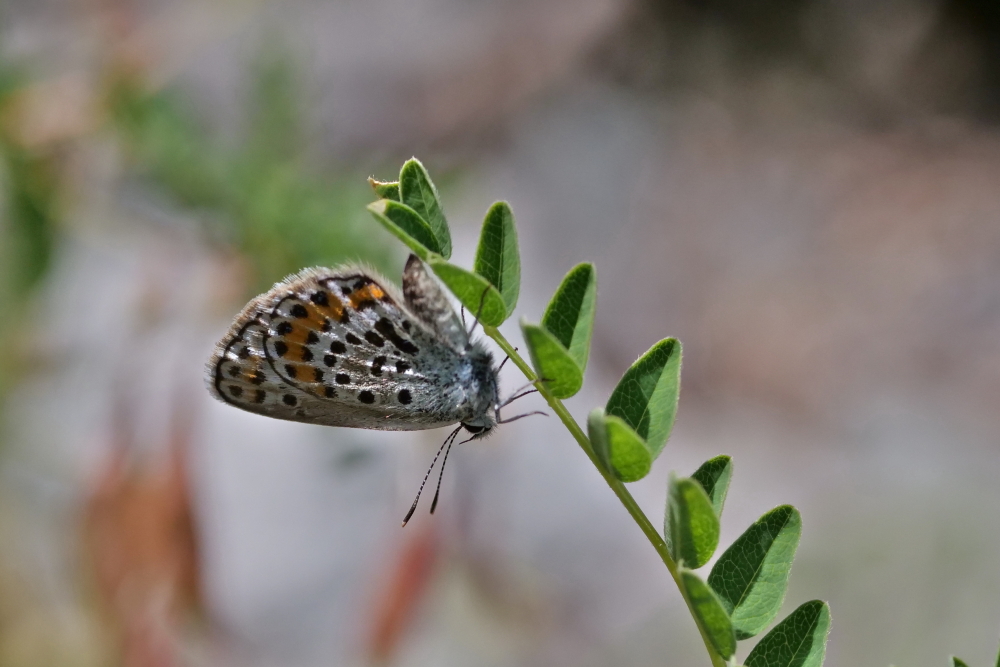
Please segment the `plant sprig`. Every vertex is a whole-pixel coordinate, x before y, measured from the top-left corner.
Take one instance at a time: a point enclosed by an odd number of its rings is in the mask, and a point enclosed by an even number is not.
[[[766,513],[724,552],[705,579],[694,571],[708,564],[718,545],[721,517],[733,468],[730,456],[714,456],[689,477],[670,476],[662,534],[644,513],[624,484],[644,478],[667,442],[675,420],[680,388],[681,343],[670,337],[657,342],[626,371],[603,408],[595,408],[588,417],[586,433],[561,401],[576,394],[582,388],[596,311],[596,268],[587,262],[569,270],[538,324],[520,321],[530,365],[497,329],[514,312],[520,288],[520,261],[513,213],[505,202],[496,202],[486,214],[472,272],[450,262],[451,238],[438,193],[422,164],[413,158],[404,164],[398,182],[370,181],[379,199],[368,207],[376,220],[420,257],[468,310],[479,313],[485,331],[534,386],[582,449],[660,557],[677,586],[702,637],[713,667],[734,666],[737,642],[757,635],[775,620],[785,597],[790,570],[801,532],[801,519],[796,509],[785,504]],[[744,661],[747,667],[821,667],[830,625],[829,606],[815,599],[799,606],[759,641]]]

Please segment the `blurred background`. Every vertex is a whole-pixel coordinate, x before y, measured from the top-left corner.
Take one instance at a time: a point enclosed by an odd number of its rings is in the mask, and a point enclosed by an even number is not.
[[[455,261],[470,265],[482,216],[494,199],[509,199],[518,221],[523,269],[519,314],[537,321],[562,275],[578,261],[596,261],[600,294],[586,389],[568,403],[578,419],[604,401],[623,370],[655,341],[672,334],[685,342],[683,393],[675,434],[651,475],[631,488],[655,523],[661,519],[668,471],[688,474],[713,454],[733,454],[737,466],[722,526],[725,545],[764,511],[785,502],[801,508],[805,528],[783,614],[813,597],[831,601],[833,620],[827,665],[940,665],[954,652],[973,665],[991,664],[1000,636],[1000,12],[990,0],[501,0],[489,3],[460,0],[6,0],[0,7],[0,661],[2,667],[361,665],[707,665],[698,632],[655,553],[556,419],[527,418],[455,453],[434,518],[422,508],[404,531],[398,525],[443,432],[395,434],[284,423],[244,413],[211,400],[201,376],[212,346],[247,299],[299,267],[362,259],[396,279],[406,254],[366,213],[369,175],[392,181],[404,159],[417,154],[439,184],[456,241]],[[508,366],[505,391],[522,383]],[[516,316],[503,329],[519,342]]]

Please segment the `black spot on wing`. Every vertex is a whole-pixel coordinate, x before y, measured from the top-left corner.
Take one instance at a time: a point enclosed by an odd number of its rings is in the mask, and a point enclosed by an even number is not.
[[[411,341],[399,335],[396,331],[391,321],[387,317],[382,317],[375,323],[375,329],[401,351],[408,354],[415,354],[420,351]]]

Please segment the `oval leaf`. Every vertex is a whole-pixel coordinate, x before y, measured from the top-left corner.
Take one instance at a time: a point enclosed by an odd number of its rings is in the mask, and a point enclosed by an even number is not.
[[[720,529],[718,517],[709,498],[699,482],[688,478],[677,478],[671,475],[668,487],[668,495],[664,529],[664,537],[670,552],[675,561],[687,568],[696,569],[708,562],[718,545]]]
[[[382,199],[367,205],[368,209],[378,221],[422,259],[428,260],[431,255],[439,252],[439,245],[427,223],[410,207],[390,199]]]
[[[692,474],[691,478],[699,482],[704,489],[711,501],[717,515],[721,518],[723,508],[732,472],[732,466],[731,457],[724,455],[720,455],[705,462],[696,472]]]
[[[825,656],[825,649],[830,626],[830,618],[829,607],[824,601],[814,600],[802,605],[790,614],[758,642],[745,661],[745,667],[821,667]]]
[[[541,327],[522,321],[521,327],[533,366],[539,378],[544,379],[547,387],[556,398],[568,398],[576,394],[582,386],[583,376],[581,371],[564,347],[547,331]]]
[[[605,415],[602,408],[594,408],[588,418],[588,434],[596,455],[602,466],[619,480],[626,482],[636,481],[648,475],[652,462],[652,456],[645,444],[632,429],[619,418]]]
[[[646,444],[631,427],[618,417],[611,415],[605,415],[604,419],[606,430],[610,468],[617,478],[624,482],[632,482],[640,480],[649,473],[654,457]]]
[[[724,553],[712,569],[708,581],[723,602],[731,616],[737,637],[742,640],[756,635],[769,625],[779,612],[784,598],[791,566],[801,533],[801,516],[793,506],[785,505],[773,509],[748,528]]]
[[[447,259],[451,257],[452,247],[450,232],[440,202],[438,193],[425,168],[415,157],[405,162],[400,172],[399,187],[399,201],[413,209],[428,225],[437,243],[438,248],[437,252]]]
[[[518,300],[520,283],[520,262],[517,235],[513,215],[507,202],[497,202],[487,211],[482,228],[474,265],[475,272],[488,280],[500,293],[506,305],[508,315],[512,313]]]
[[[655,458],[662,450],[670,434],[675,418],[679,393],[681,361],[681,343],[675,339],[669,338],[657,343],[628,369],[609,398],[605,412],[623,419],[645,441]]]
[[[596,271],[591,263],[583,263],[575,267],[567,274],[550,302],[542,319],[542,326],[554,335],[567,350],[582,371],[586,369],[589,353],[595,313],[596,295]]]
[[[954,656],[951,656],[952,667],[968,667],[966,663],[960,659]]]
[[[382,199],[390,199],[396,201],[400,201],[399,186],[399,182],[386,182],[378,181],[372,177],[369,177],[368,181],[378,197]]]
[[[480,323],[489,326],[499,326],[506,318],[506,309],[502,298],[495,288],[480,276],[440,259],[430,258],[428,264],[439,278],[474,317],[478,314]]]
[[[678,574],[686,596],[689,602],[696,620],[704,635],[723,658],[728,660],[736,652],[736,641],[730,620],[720,602],[712,590],[694,573],[686,569],[680,569]]]

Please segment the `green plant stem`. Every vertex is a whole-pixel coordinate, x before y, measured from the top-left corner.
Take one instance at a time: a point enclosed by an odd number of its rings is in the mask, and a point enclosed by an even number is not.
[[[679,579],[677,563],[673,559],[662,536],[644,513],[623,483],[612,475],[600,462],[588,437],[560,400],[554,397],[548,390],[544,382],[538,382],[538,378],[528,363],[519,355],[515,349],[495,327],[483,326],[484,332],[497,343],[530,382],[534,382],[538,391],[576,440],[630,515],[645,535],[665,564],[694,618],[695,614],[684,588]],[[700,626],[696,622],[714,667],[725,667],[726,661],[717,652]]]

